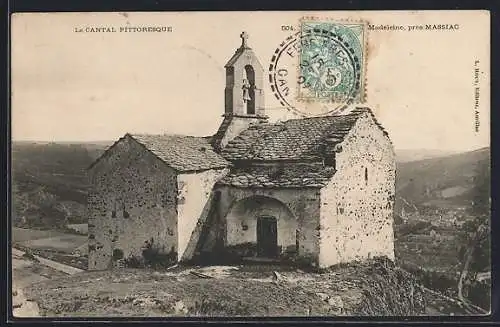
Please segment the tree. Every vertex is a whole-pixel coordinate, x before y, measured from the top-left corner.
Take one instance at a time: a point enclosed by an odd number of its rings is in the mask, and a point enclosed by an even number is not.
[[[69,219],[71,215],[71,208],[67,204],[63,202],[59,202],[56,206],[56,208],[64,214],[64,223],[65,227],[69,222]]]
[[[41,227],[52,228],[65,226],[66,214],[58,206],[58,198],[53,194],[47,191],[44,186],[37,186],[33,189],[26,191],[21,191],[17,185],[13,183],[12,190],[13,220],[13,224],[16,226]]]
[[[27,222],[26,215],[28,211],[32,208],[32,206],[26,193],[21,192],[17,184],[12,182],[11,198],[12,208],[12,217],[13,221],[12,222],[14,226],[24,226]]]
[[[491,269],[490,250],[490,175],[490,165],[488,160],[479,161],[476,167],[476,174],[474,178],[473,198],[471,207],[468,213],[474,218],[463,226],[463,240],[465,247],[461,249],[460,253],[463,253],[463,266],[458,284],[458,295],[461,301],[468,305],[464,290],[467,281],[470,285],[474,280],[478,272]]]
[[[490,186],[491,183],[490,164],[489,160],[483,160],[478,162],[473,180],[474,185],[473,192],[472,204],[471,209],[471,214],[481,216],[485,216],[489,218],[490,212],[491,199]]]

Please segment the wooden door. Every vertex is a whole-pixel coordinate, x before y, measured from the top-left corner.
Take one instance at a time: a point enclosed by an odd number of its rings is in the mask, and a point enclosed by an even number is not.
[[[278,253],[277,234],[277,218],[270,216],[259,216],[257,222],[257,251],[259,256],[264,257],[270,258],[277,257]]]

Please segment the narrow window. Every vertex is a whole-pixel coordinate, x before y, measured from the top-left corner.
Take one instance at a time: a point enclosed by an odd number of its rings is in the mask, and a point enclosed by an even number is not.
[[[114,260],[118,260],[123,258],[124,256],[124,254],[122,250],[120,249],[115,249],[113,250],[113,254],[112,256]]]
[[[366,186],[368,182],[368,170],[366,166],[365,168],[365,182]]]
[[[329,156],[325,156],[324,161],[324,165],[326,166],[335,168],[335,156],[333,155],[327,155]]]
[[[300,235],[299,230],[296,230],[296,243],[295,245],[296,249],[296,253],[300,252],[299,251],[299,237]]]

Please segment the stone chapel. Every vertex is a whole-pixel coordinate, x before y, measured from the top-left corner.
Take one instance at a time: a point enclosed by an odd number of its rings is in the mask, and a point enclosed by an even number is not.
[[[206,137],[174,135],[138,135],[126,134],[105,151],[89,168],[91,189],[88,196],[89,234],[89,270],[101,270],[111,268],[120,260],[142,257],[145,243],[162,253],[169,253],[175,261],[188,262],[196,259],[208,262],[217,258],[249,260],[293,260],[317,267],[323,267],[383,255],[394,261],[393,212],[395,196],[395,154],[388,135],[369,108],[355,107],[345,114],[289,120],[277,123],[269,122],[265,112],[263,87],[264,69],[247,42],[246,34],[242,34],[242,43],[226,64],[225,107],[222,124],[214,135]]]

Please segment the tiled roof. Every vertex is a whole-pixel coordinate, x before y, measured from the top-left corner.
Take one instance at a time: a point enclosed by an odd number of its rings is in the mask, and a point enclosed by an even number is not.
[[[257,187],[270,188],[279,187],[283,188],[306,187],[324,187],[336,171],[331,167],[325,167],[320,164],[295,164],[284,167],[278,167],[274,166],[268,167],[256,167],[238,168],[234,169],[227,175],[221,179],[218,183],[224,185],[229,185],[239,187]]]
[[[226,167],[230,164],[225,159],[214,151],[209,143],[210,139],[205,137],[199,137],[175,135],[144,135],[132,134],[131,137],[171,167],[180,172],[189,171],[196,171]]]
[[[290,120],[280,123],[272,124],[268,123],[252,125],[229,143],[222,151],[222,155],[229,160],[254,160],[261,161],[284,160],[299,160],[318,159],[321,155],[321,151],[326,144],[334,145],[342,142],[359,117],[365,113],[374,114],[367,108],[357,108],[347,114],[342,115],[295,119]]]

